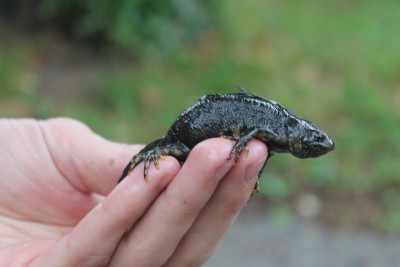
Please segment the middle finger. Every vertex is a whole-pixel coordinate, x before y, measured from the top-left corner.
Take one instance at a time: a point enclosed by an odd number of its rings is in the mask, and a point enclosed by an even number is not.
[[[193,223],[199,213],[209,200],[217,187],[219,182],[232,167],[233,162],[226,160],[232,148],[232,143],[228,140],[220,138],[213,138],[205,141],[199,144],[193,149],[181,170],[168,187],[157,199],[153,205],[137,225],[133,227],[131,232],[121,241],[117,250],[114,256],[115,262],[115,266],[128,266],[133,263],[137,266],[159,266],[166,262],[168,258],[172,255],[176,247]]]

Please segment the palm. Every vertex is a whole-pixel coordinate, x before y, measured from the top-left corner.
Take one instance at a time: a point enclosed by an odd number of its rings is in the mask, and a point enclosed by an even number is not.
[[[25,121],[23,125],[13,125],[12,121],[0,120],[0,150],[3,154],[0,158],[0,243],[3,253],[12,255],[19,259],[28,261],[60,239],[76,225],[102,198],[101,193],[108,193],[100,187],[97,194],[92,191],[89,184],[91,180],[84,181],[83,177],[91,174],[96,175],[96,170],[92,173],[79,173],[76,164],[90,164],[90,162],[82,162],[78,159],[70,158],[70,154],[60,152],[66,150],[73,150],[73,144],[65,130],[68,129],[72,132],[77,131],[87,135],[92,134],[86,127],[70,121],[63,121],[63,128],[55,127],[48,129],[44,129],[35,121]],[[15,254],[15,251],[23,251],[24,255]],[[110,180],[108,184],[112,187],[115,182]]]

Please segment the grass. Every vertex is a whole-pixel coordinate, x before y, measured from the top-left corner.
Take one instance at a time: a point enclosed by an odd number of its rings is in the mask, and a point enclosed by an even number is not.
[[[267,167],[261,184],[262,194],[276,204],[289,203],[301,192],[313,192],[323,199],[369,198],[379,210],[369,222],[370,226],[389,232],[400,232],[400,177],[398,165],[400,124],[400,75],[400,36],[398,32],[400,6],[394,1],[291,1],[251,1],[225,0],[218,3],[218,27],[204,35],[194,46],[183,46],[179,52],[164,60],[153,59],[141,63],[108,54],[104,56],[103,66],[97,68],[98,76],[92,83],[79,89],[87,93],[60,102],[54,94],[45,93],[40,89],[39,75],[33,63],[38,47],[38,39],[11,38],[0,52],[0,110],[3,116],[35,116],[41,118],[63,115],[75,117],[90,125],[94,130],[111,139],[125,142],[146,143],[164,134],[177,115],[202,94],[217,92],[235,92],[237,83],[256,94],[275,100],[313,121],[327,132],[336,141],[336,150],[326,157],[304,161],[284,155],[273,157]],[[357,202],[341,204],[336,224],[346,226],[349,221],[357,224]]]

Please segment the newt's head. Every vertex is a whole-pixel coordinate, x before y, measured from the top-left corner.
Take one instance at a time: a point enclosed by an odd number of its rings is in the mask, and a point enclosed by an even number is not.
[[[294,114],[289,114],[286,126],[286,131],[288,139],[290,153],[299,158],[304,158],[317,157],[325,154],[334,149],[335,145],[331,138],[327,134],[312,123]]]

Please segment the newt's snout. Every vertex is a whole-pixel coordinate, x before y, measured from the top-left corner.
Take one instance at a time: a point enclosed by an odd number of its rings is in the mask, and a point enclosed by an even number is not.
[[[336,147],[332,139],[323,131],[317,127],[313,123],[306,121],[304,121],[292,129],[289,136],[289,142],[290,152],[295,156],[299,158],[307,158],[318,157],[323,155],[331,151]]]
[[[324,146],[326,149],[326,153],[330,151],[334,150],[335,146],[335,144],[332,139],[330,139],[327,135],[327,140],[324,144]]]
[[[295,156],[299,158],[307,158],[318,157],[323,155],[331,151],[335,148],[335,144],[325,133],[321,132],[316,136],[313,137],[307,136],[303,139],[296,139],[292,141],[291,146],[291,153]]]
[[[313,157],[316,157],[321,156],[331,151],[335,148],[335,145],[332,139],[328,137],[329,136],[324,133],[323,134],[324,136],[322,140],[313,144],[314,148],[312,149],[315,151]]]

